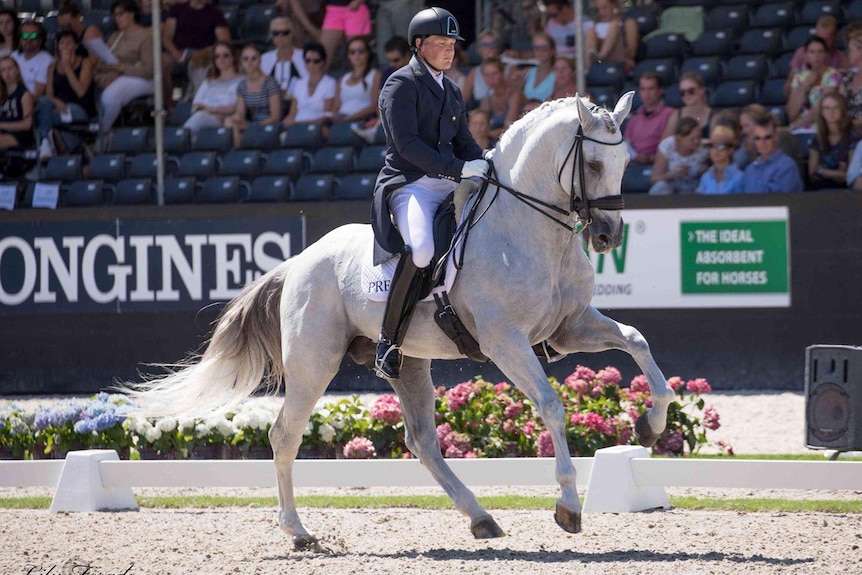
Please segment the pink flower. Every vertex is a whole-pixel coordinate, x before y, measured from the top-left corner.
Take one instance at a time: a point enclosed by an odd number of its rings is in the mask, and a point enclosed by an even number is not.
[[[523,412],[524,408],[522,400],[517,402],[511,403],[506,407],[504,411],[504,415],[508,418],[515,418]]]
[[[678,430],[658,442],[653,449],[654,453],[662,455],[679,455],[683,453],[683,447],[684,443],[682,431]]]
[[[668,379],[668,383],[675,392],[680,390],[684,386],[684,382],[682,380],[679,376],[675,376]]]
[[[645,375],[641,374],[632,379],[629,389],[633,392],[637,392],[644,393],[649,391],[649,385],[647,377]]]
[[[464,459],[469,459],[478,458],[478,456],[472,449],[464,454]]]
[[[565,385],[577,394],[586,395],[590,389],[591,381],[593,380],[586,380],[569,376],[565,381]]]
[[[386,394],[377,399],[370,409],[370,414],[373,419],[384,422],[389,425],[394,425],[402,420],[402,416],[399,399],[394,395],[390,394]]]
[[[571,376],[575,379],[582,379],[591,382],[596,376],[595,372],[591,369],[587,367],[581,365],[577,365],[575,370]]]
[[[505,382],[501,382],[494,385],[495,394],[500,395],[506,393],[512,389],[512,387],[509,383]]]
[[[434,392],[435,397],[439,398],[444,396],[446,392],[446,387],[441,385],[442,386],[436,386]]]
[[[535,431],[536,425],[535,421],[530,420],[525,422],[523,428],[523,434],[526,436],[532,436]]]
[[[686,390],[692,393],[702,394],[711,393],[712,389],[710,385],[705,378],[698,378],[693,380],[689,380],[686,384]]]
[[[516,424],[510,419],[506,419],[503,424],[502,429],[505,434],[510,435],[518,433],[518,428]]]
[[[367,459],[376,457],[376,451],[372,442],[363,436],[358,436],[349,441],[344,447],[343,450],[344,457],[348,459]]]
[[[603,384],[607,385],[611,385],[618,384],[622,378],[620,373],[618,369],[612,366],[608,366],[596,373],[596,377],[601,380]]]
[[[466,454],[458,446],[454,445],[450,445],[445,451],[444,457],[449,458],[465,458]]]
[[[712,405],[705,407],[703,414],[703,420],[702,422],[704,427],[711,430],[716,430],[720,428],[720,421],[719,414]]]
[[[547,430],[543,430],[539,435],[537,444],[537,455],[540,457],[554,457],[554,449],[550,432]]]
[[[464,407],[467,403],[472,392],[472,385],[468,382],[458,384],[454,387],[446,392],[445,395],[449,408],[454,411]]]
[[[723,440],[719,440],[717,443],[722,452],[729,456],[735,456],[734,451],[731,445],[727,442]]]
[[[604,391],[604,387],[601,385],[597,385],[592,388],[590,393],[591,397],[596,398],[600,397],[603,395]]]
[[[452,430],[451,426],[447,421],[445,423],[438,425],[436,429],[438,438],[441,448],[445,450],[449,443],[449,438],[452,434]]]
[[[493,413],[488,416],[484,420],[487,425],[491,426],[495,426],[499,425],[500,421],[498,415]]]

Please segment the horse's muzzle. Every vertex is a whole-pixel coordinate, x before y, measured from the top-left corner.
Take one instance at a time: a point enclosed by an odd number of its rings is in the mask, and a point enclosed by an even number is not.
[[[592,224],[584,230],[585,237],[589,239],[594,251],[598,253],[605,253],[617,247],[622,243],[623,235],[623,227],[622,217],[613,222],[609,222],[605,217],[598,215],[593,218]]]

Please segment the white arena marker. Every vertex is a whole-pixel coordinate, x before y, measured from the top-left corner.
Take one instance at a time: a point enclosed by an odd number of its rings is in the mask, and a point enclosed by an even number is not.
[[[644,447],[623,445],[607,448],[596,451],[583,509],[584,513],[602,512],[621,513],[642,511],[659,508],[669,509],[671,506],[664,488],[659,486],[639,486],[635,479],[631,460],[635,458],[649,458],[649,453]]]
[[[68,452],[50,509],[50,513],[67,512],[88,512],[112,510],[138,510],[137,502],[130,487],[104,487],[100,471],[100,461],[120,460],[117,454],[114,450],[83,450]]]

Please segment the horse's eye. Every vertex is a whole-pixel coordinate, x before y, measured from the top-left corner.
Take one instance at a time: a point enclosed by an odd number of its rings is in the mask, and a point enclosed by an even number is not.
[[[596,161],[589,161],[588,165],[591,171],[597,174],[601,172],[603,167],[602,162]]]

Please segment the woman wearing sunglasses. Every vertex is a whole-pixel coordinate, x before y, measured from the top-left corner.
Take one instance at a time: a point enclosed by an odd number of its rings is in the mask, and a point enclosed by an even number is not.
[[[714,112],[708,103],[705,81],[701,75],[695,72],[687,72],[680,75],[678,86],[679,94],[683,104],[669,119],[661,139],[674,135],[678,124],[682,118],[690,117],[696,120],[700,129],[701,137],[705,140],[709,135]]]
[[[292,84],[290,95],[292,99],[291,110],[281,123],[286,127],[296,124],[325,124],[331,121],[331,117],[335,108],[335,102],[337,87],[335,79],[326,74],[326,53],[322,44],[316,43],[308,43],[303,50],[304,62],[308,71],[308,75]]]
[[[267,125],[277,124],[281,118],[282,108],[280,89],[274,78],[265,74],[260,68],[261,51],[255,44],[251,43],[243,47],[241,54],[241,63],[245,76],[239,83],[237,90],[238,96],[235,113],[225,120],[225,126],[233,128],[234,143],[235,147],[239,148],[243,132],[250,124]]]
[[[197,134],[203,127],[223,127],[226,119],[235,113],[237,105],[238,87],[243,78],[239,73],[235,56],[232,48],[229,42],[218,41],[214,46],[213,55],[213,60],[208,77],[197,90],[192,105],[192,114],[183,126],[190,130],[192,139],[196,140]]]
[[[270,23],[270,35],[274,48],[261,56],[261,68],[264,73],[274,77],[281,89],[283,100],[287,101],[290,87],[296,80],[307,75],[302,52],[294,47],[294,30],[289,18],[283,17],[277,17]]]
[[[678,124],[674,135],[664,139],[659,145],[654,162],[650,180],[653,184],[649,191],[650,195],[689,194],[694,192],[707,165],[707,151],[701,144],[701,134],[696,120],[686,116]]]
[[[706,147],[709,151],[709,158],[712,165],[701,176],[697,192],[706,195],[741,193],[743,172],[733,163],[733,155],[737,145],[737,136],[729,126],[717,125],[713,129]]]
[[[372,65],[371,53],[368,41],[363,37],[356,37],[349,41],[347,47],[347,54],[350,70],[341,77],[337,84],[336,94],[334,107],[337,111],[333,119],[337,121],[350,121],[375,122],[378,116],[377,102],[380,90],[381,72]]]

